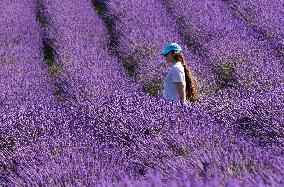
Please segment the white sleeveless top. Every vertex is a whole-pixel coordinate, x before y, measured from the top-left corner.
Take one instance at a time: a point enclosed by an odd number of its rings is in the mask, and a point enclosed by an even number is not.
[[[185,75],[184,68],[180,61],[178,61],[170,68],[169,69],[165,78],[163,85],[163,97],[167,100],[180,100],[178,88],[175,82],[183,82],[184,85],[186,85],[185,79]],[[184,88],[185,90],[185,87]]]

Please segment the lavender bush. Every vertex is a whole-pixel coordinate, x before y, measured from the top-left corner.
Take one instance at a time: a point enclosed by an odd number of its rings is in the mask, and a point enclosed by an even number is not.
[[[235,88],[230,88],[226,91],[221,90],[215,97],[203,97],[201,102],[187,107],[178,102],[166,103],[160,96],[152,97],[144,92],[141,85],[130,77],[119,60],[119,56],[109,53],[108,46],[111,37],[105,23],[92,7],[92,0],[71,0],[59,2],[55,0],[44,0],[40,1],[26,0],[25,4],[13,3],[20,11],[29,12],[32,20],[24,26],[38,22],[37,34],[39,47],[37,53],[46,64],[50,58],[52,63],[42,66],[41,72],[51,79],[46,86],[53,87],[54,91],[44,92],[51,98],[55,96],[51,101],[43,100],[44,104],[28,102],[0,108],[0,180],[0,186],[150,186],[221,186],[240,186],[244,185],[257,186],[269,185],[274,186],[283,186],[283,102],[283,85],[274,86],[269,91],[256,93],[251,90],[251,95],[236,95]],[[47,38],[53,57],[43,59],[45,54],[44,43]],[[39,8],[42,15],[47,15],[47,22],[39,21],[37,17]],[[54,74],[50,66],[59,67],[58,73]],[[58,94],[53,93],[59,88]]]

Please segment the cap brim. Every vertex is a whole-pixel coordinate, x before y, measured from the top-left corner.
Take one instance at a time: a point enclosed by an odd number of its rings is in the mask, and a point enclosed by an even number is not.
[[[168,52],[169,51],[164,51],[160,54],[163,56],[165,56]]]

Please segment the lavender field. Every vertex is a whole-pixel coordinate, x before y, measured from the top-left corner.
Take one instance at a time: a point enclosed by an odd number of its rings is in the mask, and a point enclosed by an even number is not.
[[[0,186],[156,186],[224,186],[228,187],[249,186],[284,186],[284,17],[284,1],[276,0],[120,0],[0,0]],[[199,101],[188,106],[178,102],[167,102],[162,98],[163,81],[169,66],[160,54],[165,44],[175,41],[182,46],[184,55],[195,78]]]

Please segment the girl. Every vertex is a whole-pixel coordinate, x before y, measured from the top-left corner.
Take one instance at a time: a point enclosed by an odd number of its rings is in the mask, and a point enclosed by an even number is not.
[[[196,102],[197,100],[196,92],[192,74],[185,61],[183,56],[181,52],[182,50],[180,46],[175,43],[171,43],[166,45],[162,53],[160,54],[166,57],[167,62],[171,64],[171,68],[169,69],[165,78],[163,86],[164,88],[163,92],[163,96],[166,100],[170,101],[174,101],[179,100],[183,102],[188,101],[192,102]]]

